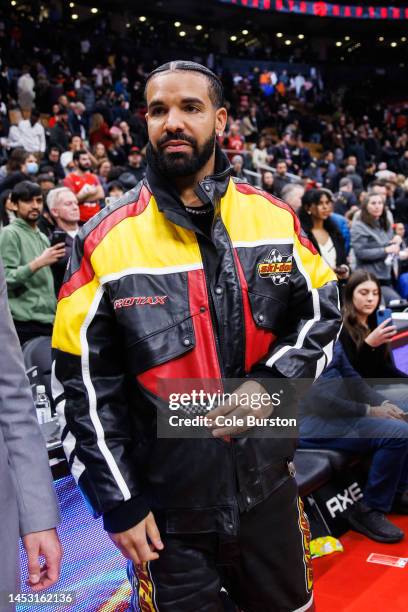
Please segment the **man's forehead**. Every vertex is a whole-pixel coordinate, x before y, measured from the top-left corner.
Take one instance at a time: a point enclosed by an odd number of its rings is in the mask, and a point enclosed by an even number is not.
[[[148,82],[146,92],[148,104],[166,98],[199,98],[206,102],[210,101],[208,89],[209,89],[209,81],[204,75],[197,72],[176,70],[157,74]]]

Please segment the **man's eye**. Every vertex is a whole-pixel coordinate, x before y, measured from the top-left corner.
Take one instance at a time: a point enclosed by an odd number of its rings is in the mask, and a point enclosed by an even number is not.
[[[159,108],[155,108],[149,113],[153,116],[158,116],[164,113],[164,110],[165,109],[157,107]]]
[[[192,105],[190,105],[185,108],[185,110],[188,112],[199,112],[199,109],[196,107]]]

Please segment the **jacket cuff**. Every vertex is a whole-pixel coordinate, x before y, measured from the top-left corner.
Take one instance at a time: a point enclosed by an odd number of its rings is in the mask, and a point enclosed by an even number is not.
[[[34,274],[31,269],[29,265],[30,264],[24,264],[26,265],[19,266],[16,276],[18,277],[19,282],[23,283],[26,281]]]
[[[149,514],[150,509],[146,501],[142,496],[138,496],[120,504],[111,510],[103,514],[103,525],[105,530],[112,533],[119,533],[127,530],[133,527],[144,519]]]

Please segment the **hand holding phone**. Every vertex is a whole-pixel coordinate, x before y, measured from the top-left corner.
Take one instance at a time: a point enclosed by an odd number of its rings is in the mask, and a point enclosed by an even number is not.
[[[389,319],[391,320],[389,321],[388,321],[386,325],[392,325],[392,310],[389,308],[385,308],[381,309],[378,309],[376,313],[376,314],[377,325],[380,325]]]

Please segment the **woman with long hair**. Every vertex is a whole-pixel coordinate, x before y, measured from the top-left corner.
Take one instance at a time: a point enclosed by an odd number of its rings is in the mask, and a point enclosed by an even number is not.
[[[89,140],[92,147],[97,143],[100,142],[104,144],[107,150],[112,144],[112,138],[110,132],[109,127],[101,113],[94,113],[91,117],[90,121],[89,136]]]
[[[347,262],[347,258],[344,238],[335,221],[330,218],[333,211],[333,202],[331,194],[328,190],[322,189],[311,189],[305,193],[302,199],[302,204],[299,213],[299,218],[303,229],[310,240],[326,262],[335,272],[339,280],[345,280],[349,275],[349,268]]]
[[[383,198],[380,194],[371,193],[362,201],[361,212],[354,217],[351,228],[351,244],[355,257],[357,269],[361,268],[370,272],[376,276],[381,286],[384,299],[386,303],[393,299],[400,299],[399,295],[392,286],[392,270],[394,259],[399,254],[401,238],[395,235],[387,214],[387,210]]]
[[[389,319],[378,325],[376,316],[381,300],[381,293],[382,289],[379,281],[371,272],[364,270],[357,270],[350,277],[344,289],[343,302],[343,327],[340,335],[340,339],[347,357],[353,368],[363,377],[369,379],[406,379],[408,375],[400,370],[394,365],[389,344],[396,332],[396,328]],[[375,385],[387,398],[408,406],[408,387],[405,380],[399,384],[395,382],[391,385]]]

